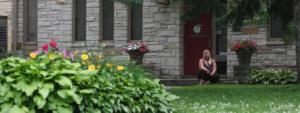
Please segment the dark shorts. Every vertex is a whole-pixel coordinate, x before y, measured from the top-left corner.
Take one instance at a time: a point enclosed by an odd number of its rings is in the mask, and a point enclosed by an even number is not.
[[[219,78],[219,76],[217,74],[213,75],[212,76],[208,74],[204,71],[203,70],[199,70],[197,73],[197,76],[199,81],[202,80],[209,81],[213,83],[218,82]]]

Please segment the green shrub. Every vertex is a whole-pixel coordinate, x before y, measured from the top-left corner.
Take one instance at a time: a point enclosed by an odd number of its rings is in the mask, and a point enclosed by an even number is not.
[[[291,69],[285,68],[267,68],[265,69],[255,69],[251,71],[250,76],[250,82],[253,83],[260,83],[267,84],[271,83],[276,84],[280,84],[295,83],[297,79],[297,75],[296,72]]]
[[[158,80],[151,79],[141,76],[136,78],[136,74],[147,75],[141,71],[117,64],[112,64],[105,60],[100,61],[96,64],[88,64],[88,62],[75,62],[56,51],[49,51],[40,53],[36,52],[31,54],[29,59],[14,57],[7,58],[0,61],[0,113],[95,113],[169,113],[174,112],[169,103],[178,97],[167,92],[166,91],[163,86],[158,83]],[[97,65],[95,70],[95,67],[90,68],[91,65]]]

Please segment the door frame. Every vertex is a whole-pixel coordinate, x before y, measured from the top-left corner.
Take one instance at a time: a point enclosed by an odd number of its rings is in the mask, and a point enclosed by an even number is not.
[[[12,20],[12,16],[8,14],[2,14],[4,15],[0,15],[0,18],[5,18],[7,20],[6,24],[7,22],[6,28],[7,26],[7,32],[6,36],[7,34],[6,45],[6,52],[11,52],[14,50],[14,46],[13,48],[15,42],[17,41],[12,38],[16,36],[15,34],[14,36],[15,31],[13,25],[14,25]]]
[[[185,69],[184,65],[185,61],[184,62],[185,58],[185,53],[184,55],[185,51],[183,50],[185,50],[184,46],[185,46],[184,42],[185,34],[185,27],[186,21],[181,20],[180,37],[181,37],[180,44],[180,52],[182,57],[181,58],[181,69],[180,69],[181,71],[180,78],[194,78],[197,76],[193,75],[185,75],[184,69]],[[212,25],[211,23],[212,32],[211,47],[211,51],[212,57],[216,59],[216,50],[215,52],[216,46],[216,32],[215,34],[216,29],[215,25],[216,25],[215,21],[215,17],[216,17],[214,13],[212,13]],[[183,13],[183,8],[181,8],[182,10]]]

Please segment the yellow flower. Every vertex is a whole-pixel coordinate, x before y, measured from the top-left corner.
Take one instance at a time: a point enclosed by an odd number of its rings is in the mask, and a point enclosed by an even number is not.
[[[32,53],[31,51],[30,56],[32,59],[36,58],[37,54],[33,52]]]
[[[88,60],[89,56],[86,54],[82,54],[81,59],[85,61],[86,60]]]
[[[54,53],[50,53],[48,56],[48,58],[52,60],[56,58],[56,55]]]
[[[106,63],[106,66],[110,68],[113,66],[111,63]]]
[[[117,66],[117,70],[119,71],[123,71],[125,69],[124,66]]]
[[[89,71],[93,71],[97,69],[96,68],[95,65],[89,65],[88,68]]]

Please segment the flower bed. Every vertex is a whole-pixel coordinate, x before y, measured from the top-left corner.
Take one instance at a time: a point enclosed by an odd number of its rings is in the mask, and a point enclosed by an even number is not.
[[[30,58],[26,59],[25,58],[11,57],[4,59],[0,61],[0,112],[3,113],[60,113],[117,113],[169,113],[173,111],[169,103],[178,97],[169,93],[157,82],[159,81],[143,77],[149,74],[141,69],[133,68],[127,65],[123,65],[114,63],[101,56],[94,57],[88,53],[79,54],[75,52],[70,52],[63,49],[62,51],[58,51],[57,43],[53,40],[48,44],[43,45],[41,50],[30,53]]]

